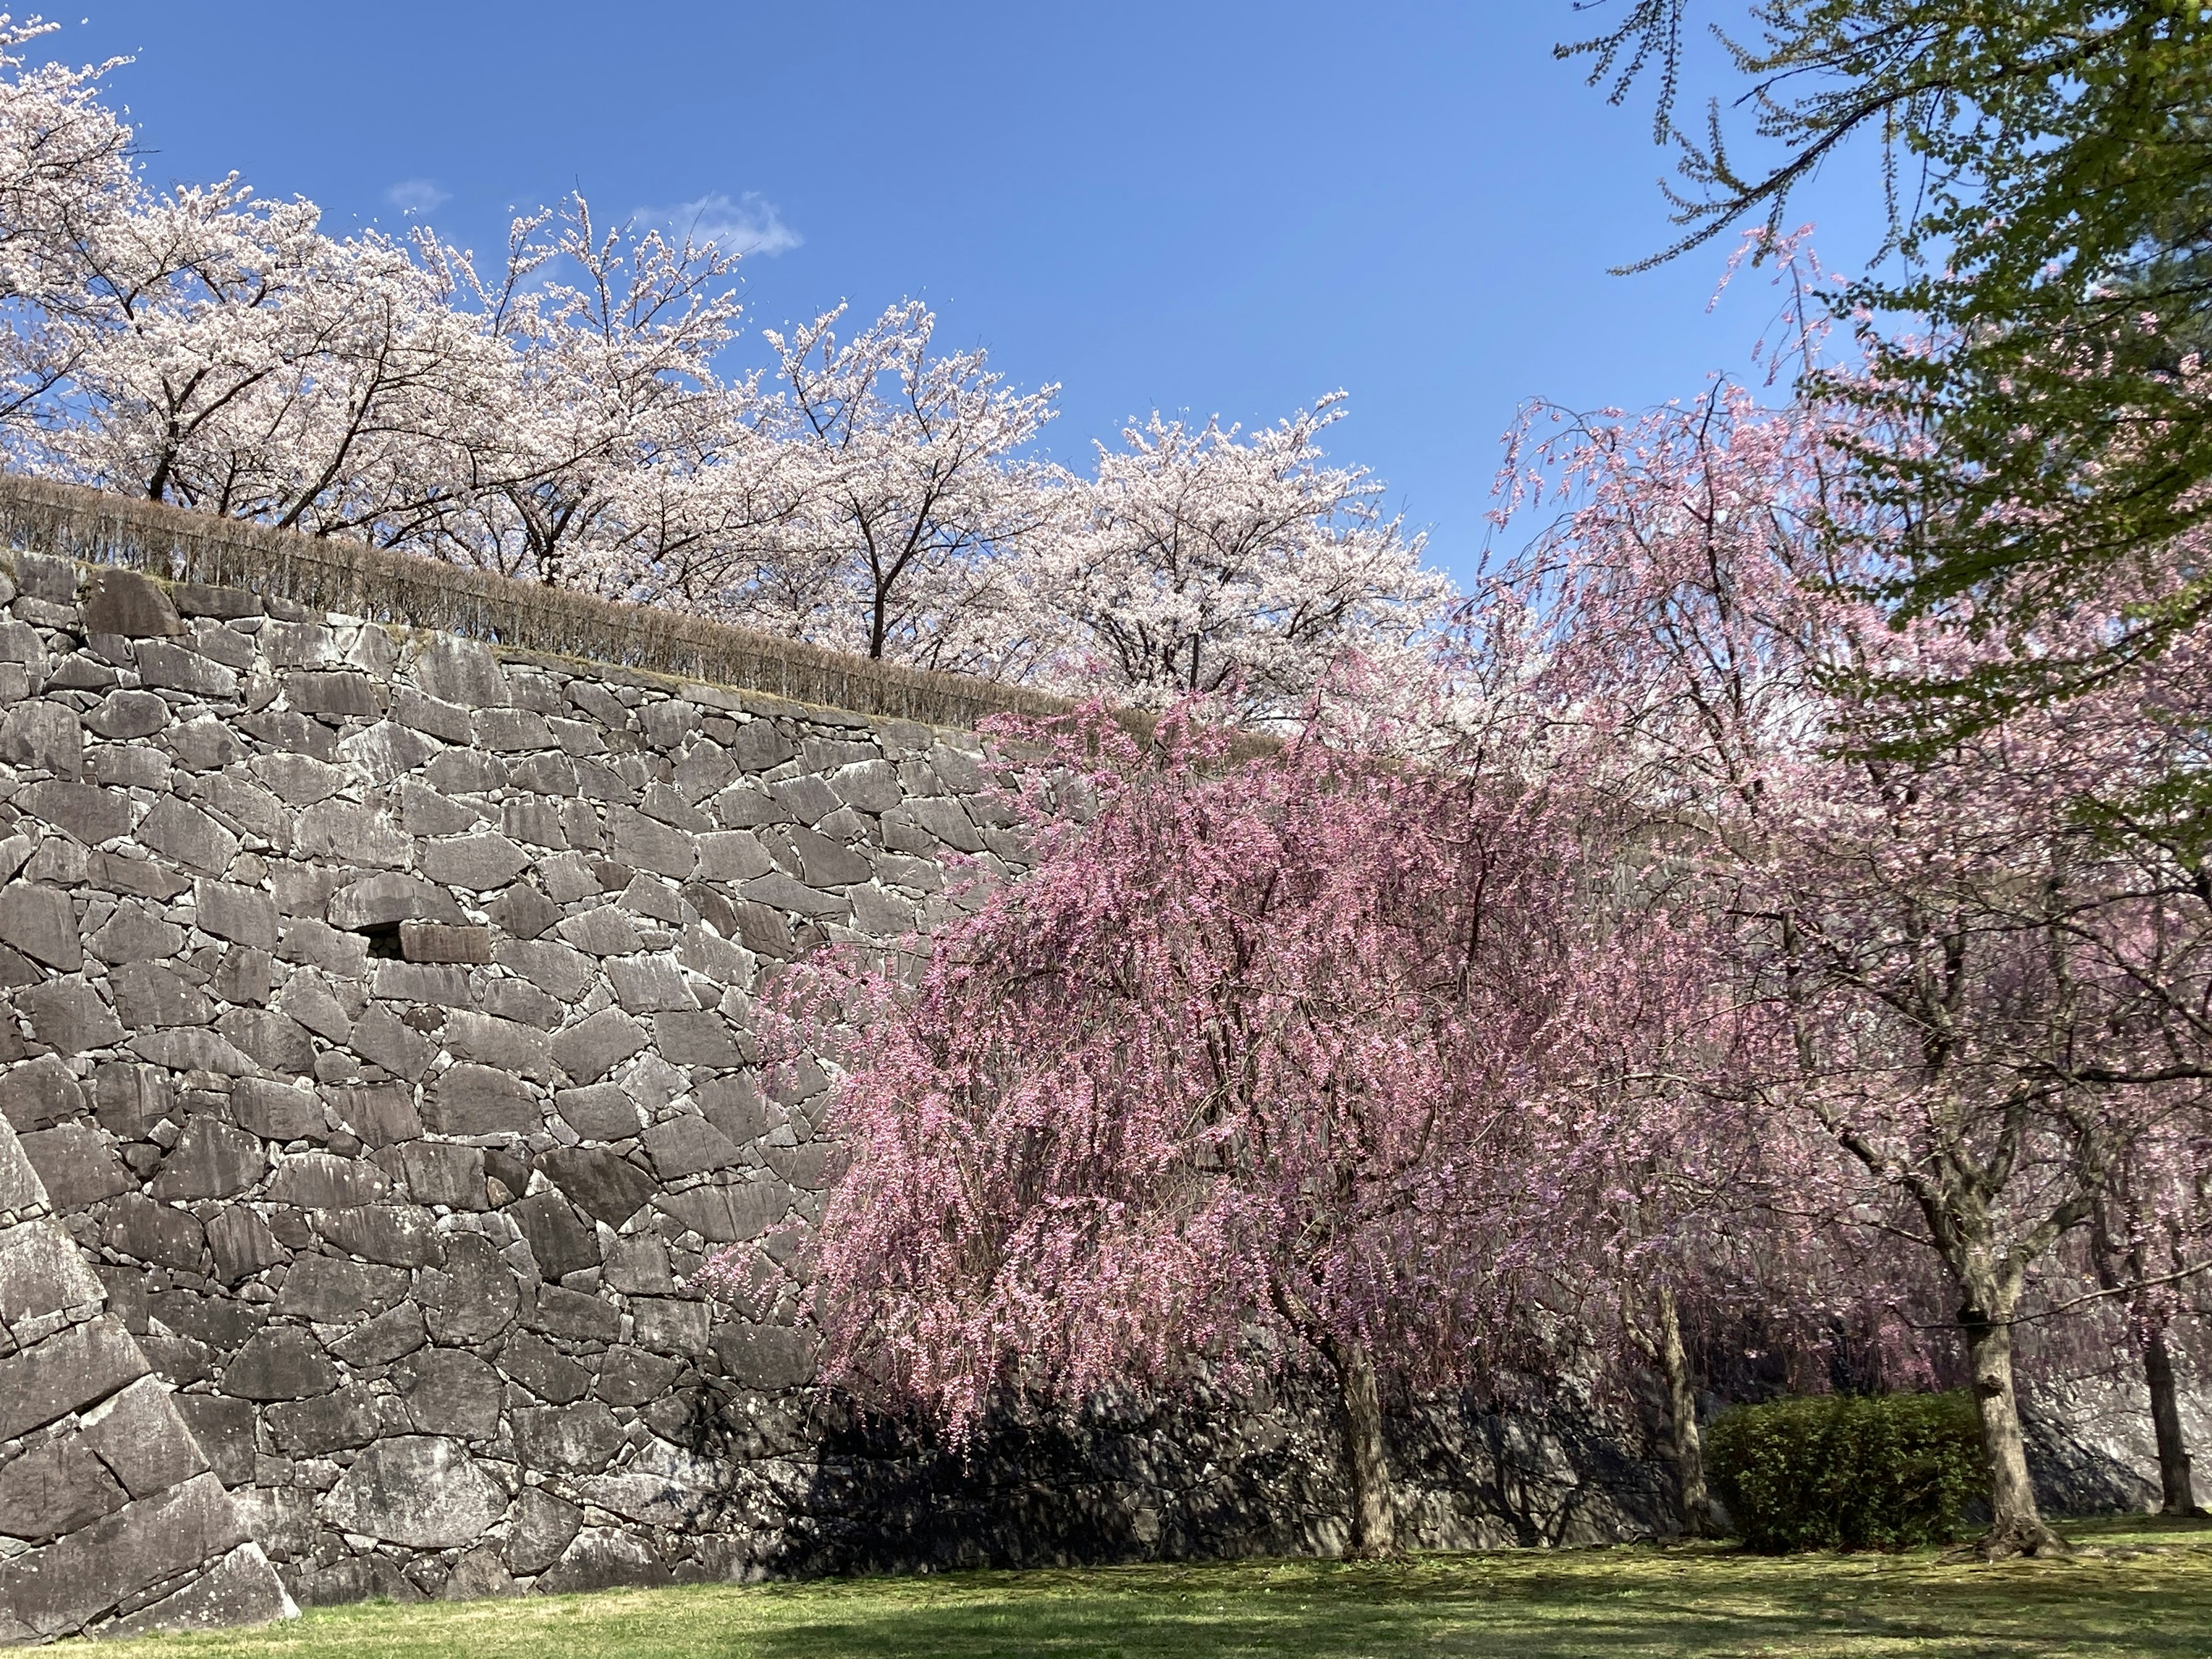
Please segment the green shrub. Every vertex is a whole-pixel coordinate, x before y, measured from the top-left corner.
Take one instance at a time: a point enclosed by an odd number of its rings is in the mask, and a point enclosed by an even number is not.
[[[1902,1549],[1955,1538],[1965,1504],[1986,1490],[1977,1416],[1971,1397],[1964,1391],[1939,1395],[1802,1396],[1729,1410],[1716,1419],[1706,1435],[1707,1455],[1713,1483],[1748,1548],[1770,1554],[1814,1549]]]

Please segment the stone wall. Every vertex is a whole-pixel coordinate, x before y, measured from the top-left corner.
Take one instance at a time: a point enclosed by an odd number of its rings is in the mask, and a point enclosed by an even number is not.
[[[803,1242],[824,1178],[818,1074],[761,1083],[748,1024],[749,995],[764,969],[831,939],[893,940],[962,905],[961,884],[1006,875],[1020,860],[978,738],[325,617],[236,591],[163,586],[130,572],[19,553],[0,589],[0,1109],[261,1544],[300,1600],[540,1589],[848,1566],[1332,1547],[1343,1522],[1327,1402],[1295,1396],[1245,1421],[1148,1407],[1007,1429],[976,1456],[951,1460],[848,1417],[812,1384],[811,1355],[792,1326]],[[1593,1488],[1562,1440],[1521,1429],[1512,1446],[1450,1410],[1407,1425],[1413,1526],[1435,1542],[1650,1528],[1649,1480],[1615,1454],[1589,1453],[1627,1496]],[[740,1239],[766,1245],[752,1293],[716,1318],[688,1282],[710,1249]],[[1516,1516],[1473,1492],[1519,1492]]]
[[[9,1122],[0,1120],[0,1646],[88,1633],[100,1637],[264,1621],[297,1612],[160,1380],[52,1212],[43,1186]]]
[[[891,941],[974,902],[961,885],[1017,871],[1022,857],[977,737],[307,612],[288,602],[20,552],[0,562],[0,1107],[108,1307],[88,1328],[136,1340],[213,1468],[178,1487],[228,1503],[298,1600],[505,1593],[848,1568],[1323,1550],[1342,1544],[1345,1504],[1329,1401],[1296,1383],[1254,1407],[1102,1405],[1061,1420],[1007,1423],[959,1459],[850,1415],[820,1389],[793,1317],[824,1170],[819,1075],[761,1078],[748,1019],[761,974],[829,940]],[[1407,1533],[1426,1546],[1589,1541],[1665,1530],[1668,1504],[1630,1427],[1599,1433],[1586,1412],[1499,1419],[1446,1401],[1393,1419]],[[758,1242],[761,1273],[735,1308],[716,1311],[688,1285],[709,1250]],[[67,1547],[1,1468],[0,1546],[28,1562]]]

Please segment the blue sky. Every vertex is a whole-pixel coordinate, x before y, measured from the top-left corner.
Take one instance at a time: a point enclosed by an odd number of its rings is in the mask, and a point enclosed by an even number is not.
[[[1763,283],[1705,308],[1725,256],[1716,248],[1634,278],[1606,274],[1668,239],[1647,104],[1613,110],[1549,49],[1579,25],[1566,0],[1478,0],[1477,3],[881,4],[666,3],[655,8],[396,1],[265,6],[91,0],[49,44],[57,57],[137,56],[115,76],[158,182],[240,173],[264,195],[310,197],[336,228],[402,222],[409,203],[450,237],[487,252],[501,246],[508,213],[581,187],[603,216],[720,198],[784,246],[744,261],[749,324],[772,326],[848,298],[864,313],[910,293],[939,310],[942,340],[983,345],[1017,382],[1064,385],[1049,449],[1073,461],[1151,407],[1266,421],[1340,386],[1352,395],[1334,452],[1376,468],[1411,521],[1431,526],[1433,556],[1463,577],[1480,557],[1498,438],[1524,398],[1637,406],[1697,392],[1709,370],[1741,367],[1772,306]],[[1847,176],[1811,202],[1832,264],[1864,258],[1875,240],[1870,194]],[[1692,91],[1729,88],[1710,51],[1694,66]]]

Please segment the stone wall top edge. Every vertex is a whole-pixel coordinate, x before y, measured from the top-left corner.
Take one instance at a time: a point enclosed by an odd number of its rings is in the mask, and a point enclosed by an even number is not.
[[[769,710],[848,724],[899,720],[939,730],[973,731],[995,713],[1052,716],[1076,706],[1068,699],[1020,687],[881,662],[738,627],[351,543],[315,538],[72,485],[0,473],[0,560],[24,554],[137,569],[216,605],[210,594],[251,594],[256,611],[270,600],[401,629],[453,634],[491,644],[505,660],[540,662],[611,682],[678,691],[689,685],[769,702]]]

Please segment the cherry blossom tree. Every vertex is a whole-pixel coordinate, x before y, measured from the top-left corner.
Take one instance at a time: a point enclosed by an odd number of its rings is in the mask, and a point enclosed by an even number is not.
[[[59,26],[31,17],[20,23],[0,13],[0,306],[6,309],[0,347],[0,429],[14,426],[40,404],[75,366],[75,336],[58,325],[83,301],[82,247],[94,228],[109,221],[135,189],[131,130],[100,100],[100,81],[124,59],[75,68],[51,62],[31,67],[25,47]]]
[[[1713,912],[1733,919],[1735,994],[1765,1029],[1705,1081],[1709,1093],[1761,1109],[1779,1134],[1832,1153],[1802,1171],[1800,1201],[1846,1227],[1904,1201],[1959,1291],[1958,1324],[1981,1418],[1996,1519],[1983,1547],[1993,1555],[2053,1547],[2028,1483],[2013,1376],[2013,1324],[2058,1240],[2088,1224],[2119,1160],[2187,1109],[2162,1082],[2203,1074],[2201,1009],[2212,921],[2191,872],[2148,839],[2106,834],[2091,805],[2125,798],[2160,729],[2144,721],[2142,684],[2061,711],[2024,708],[2001,726],[1906,761],[1856,742],[1866,686],[1918,671],[1940,682],[1987,642],[1936,617],[1899,627],[1870,599],[1905,528],[1856,514],[1825,410],[1762,410],[1743,390],[1722,385],[1695,406],[1532,429],[1531,441],[1571,507],[1492,597],[1539,640],[1532,690],[1563,722],[1615,733],[1619,790],[1651,813],[1671,859],[1694,871]]]
[[[1313,1362],[1334,1380],[1342,1407],[1354,1551],[1388,1552],[1396,1535],[1381,1401],[1392,1385],[1462,1376],[1474,1352],[1466,1338],[1509,1292],[1496,1231],[1506,1216],[1550,1222],[1492,1143],[1511,1136],[1521,1104],[1610,1044],[1605,952],[1578,906],[1577,847],[1552,790],[1490,772],[1403,768],[1334,720],[1243,763],[1182,705],[1141,746],[1093,708],[1037,733],[1049,742],[1026,793],[1040,856],[1033,872],[934,937],[917,986],[850,969],[825,992],[842,1021],[860,1009],[861,1035],[846,1049],[831,1120],[846,1156],[817,1235],[817,1303],[830,1374],[875,1399],[920,1402],[960,1438],[1005,1392],[1075,1399],[1114,1384],[1239,1383],[1262,1371]],[[759,1266],[741,1249],[714,1271],[740,1286]]]
[[[456,444],[495,392],[500,348],[451,304],[451,289],[403,246],[374,234],[340,242],[320,232],[318,210],[306,202],[261,205],[232,179],[208,188],[185,187],[115,214],[82,240],[83,295],[56,326],[71,337],[70,397],[41,431],[40,448],[51,470],[156,500],[322,534],[349,533],[404,543],[452,494]]]
[[[1053,415],[1057,386],[1019,392],[989,367],[983,350],[933,350],[936,318],[917,301],[897,302],[856,334],[838,335],[842,305],[788,332],[765,331],[783,390],[783,432],[806,479],[805,507],[759,567],[752,585],[752,619],[778,632],[918,666],[1019,678],[1033,655],[1021,605],[1018,560],[1060,512],[1061,474],[1022,453]]]
[[[1061,640],[1055,672],[1066,682],[1139,707],[1158,708],[1189,695],[1222,696],[1233,687],[1247,722],[1294,716],[1338,656],[1355,648],[1371,661],[1386,652],[1408,658],[1441,621],[1455,596],[1448,578],[1419,562],[1424,538],[1381,511],[1382,486],[1365,468],[1328,465],[1320,439],[1346,413],[1340,392],[1248,436],[1213,418],[1197,429],[1158,415],[1125,430],[1121,450],[1099,447],[1094,473],[1074,492],[1073,514],[1038,562],[1032,595],[1041,635]]]
[[[439,264],[457,272],[485,335],[506,347],[506,383],[465,441],[468,474],[445,531],[453,555],[551,586],[581,586],[619,598],[674,599],[690,609],[722,609],[768,528],[790,518],[800,498],[762,428],[756,380],[722,378],[715,360],[737,338],[742,311],[732,286],[736,259],[712,244],[670,243],[658,229],[595,225],[587,200],[575,194],[563,206],[516,219],[499,279],[483,283],[465,258],[425,240]]]

